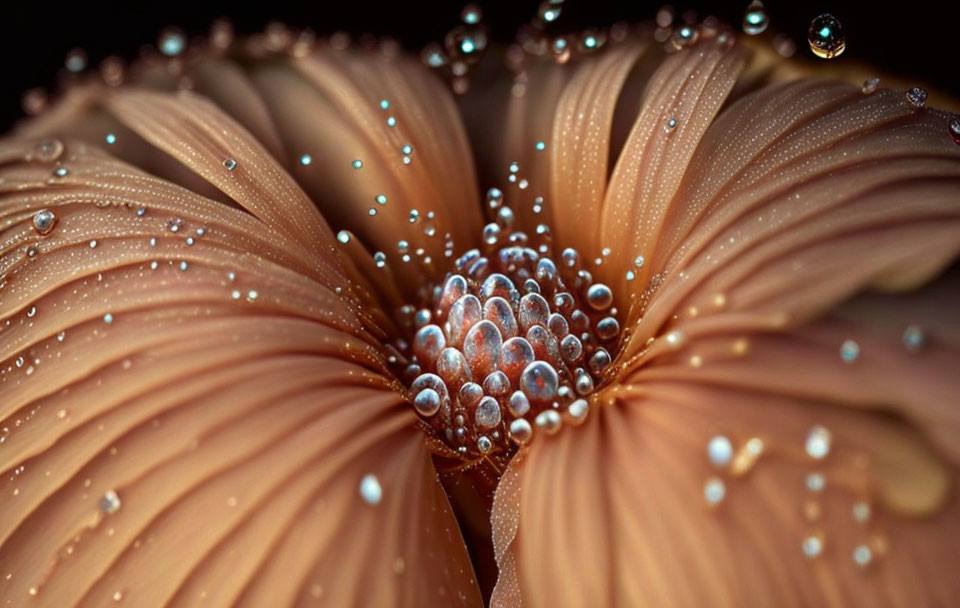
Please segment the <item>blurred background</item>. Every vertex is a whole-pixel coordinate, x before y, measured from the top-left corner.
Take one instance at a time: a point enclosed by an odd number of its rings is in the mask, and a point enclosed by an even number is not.
[[[58,3],[14,0],[7,2],[0,24],[0,57],[4,57],[4,84],[0,102],[0,126],[4,132],[23,115],[21,100],[22,92],[35,87],[54,88],[68,52],[79,47],[88,55],[87,65],[94,67],[111,53],[127,59],[136,57],[142,44],[154,44],[161,29],[171,24],[180,27],[190,36],[205,35],[211,22],[220,17],[229,17],[239,34],[257,31],[273,20],[310,28],[321,34],[342,31],[393,36],[408,48],[418,50],[456,25],[465,2],[441,0],[302,2],[191,2]],[[846,53],[833,61],[865,61],[877,66],[878,72],[908,75],[919,84],[927,84],[960,98],[960,0],[945,2],[912,2],[895,6],[887,3],[844,0],[771,0],[764,5],[771,21],[770,30],[788,35],[797,43],[798,55],[812,57],[805,39],[810,20],[825,11],[834,14],[844,25],[847,41]],[[640,0],[565,0],[557,27],[562,30],[607,25],[618,20],[635,21],[651,19],[663,3]],[[510,40],[518,27],[535,16],[539,2],[531,0],[477,2],[495,39]],[[671,3],[678,15],[693,8],[702,16],[712,14],[739,27],[749,0],[714,1]]]

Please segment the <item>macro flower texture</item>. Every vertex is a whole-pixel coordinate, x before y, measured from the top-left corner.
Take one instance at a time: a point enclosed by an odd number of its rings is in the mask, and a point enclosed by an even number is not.
[[[221,21],[201,41],[170,29],[151,52],[127,65],[115,59],[73,75],[64,90],[0,141],[0,597],[3,606],[782,606],[950,606],[960,597],[960,501],[960,324],[956,259],[960,245],[960,120],[919,87],[854,75],[823,60],[786,60],[768,41],[709,19],[685,24],[672,17],[555,37],[543,33],[560,3],[549,3],[510,45],[489,41],[478,11],[418,56],[385,39],[318,36],[276,24],[253,36],[237,36]]]

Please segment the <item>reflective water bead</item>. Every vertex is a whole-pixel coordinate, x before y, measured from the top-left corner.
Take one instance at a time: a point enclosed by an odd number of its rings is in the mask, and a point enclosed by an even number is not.
[[[486,436],[480,436],[477,440],[477,446],[478,450],[482,453],[488,453],[492,449],[493,445],[492,441]]]
[[[430,417],[436,414],[441,405],[441,399],[439,394],[434,389],[426,388],[418,393],[414,399],[414,406],[418,414],[425,417]]]
[[[362,168],[363,164],[362,160],[358,159],[354,159],[351,164],[353,168],[358,170]]]
[[[373,254],[373,257],[375,264],[378,268],[384,268],[386,264],[386,255],[382,252],[378,251]]]
[[[560,351],[565,360],[572,363],[577,361],[583,356],[583,346],[580,340],[572,334],[567,334],[560,342]]]
[[[402,146],[401,151],[404,155],[410,156],[413,152],[413,148],[410,144],[406,144]]]
[[[498,368],[500,350],[502,343],[502,337],[498,328],[491,322],[487,320],[481,320],[471,327],[464,340],[463,352],[470,367],[474,374],[480,377],[484,377]]]
[[[76,48],[69,51],[66,57],[64,65],[70,71],[75,73],[82,72],[87,67],[87,54],[82,49]]]
[[[396,119],[394,116],[390,116],[386,119],[386,123],[388,127],[394,127],[396,124]]]
[[[342,244],[346,244],[350,242],[350,236],[349,232],[341,230],[343,231],[338,232],[337,236],[337,240]]]
[[[560,429],[562,421],[558,412],[553,409],[548,409],[539,413],[535,418],[535,422],[536,426],[548,434],[554,434]]]
[[[485,396],[480,400],[475,413],[475,422],[481,428],[489,429],[497,426],[501,420],[501,411],[498,403],[493,397]]]
[[[592,392],[595,386],[592,378],[585,370],[579,369],[575,380],[575,388],[578,394],[585,396]]]
[[[543,361],[535,361],[526,367],[522,373],[519,382],[519,388],[533,402],[543,403],[551,401],[556,394],[559,380],[556,371],[550,364]]]
[[[538,15],[541,20],[547,23],[550,23],[556,20],[561,15],[561,9],[560,2],[556,0],[546,0],[540,4],[538,11]]]
[[[860,352],[860,348],[857,342],[848,338],[840,345],[839,353],[842,360],[846,363],[853,363],[858,359]]]
[[[508,401],[508,408],[511,414],[515,417],[521,417],[530,411],[530,404],[528,399],[524,393],[520,391],[514,391],[511,395]]]
[[[541,140],[541,141],[536,142],[535,147],[536,151],[541,151],[545,150],[546,146],[545,142]]]
[[[376,475],[372,474],[366,474],[361,480],[359,486],[359,493],[364,502],[370,505],[376,505],[381,502],[383,493],[381,485]]]
[[[222,163],[225,168],[229,171],[233,171],[237,166],[237,161],[232,158],[227,158]]]
[[[589,411],[589,405],[586,399],[575,399],[567,408],[567,412],[574,424],[578,424],[584,421]]]
[[[705,482],[703,490],[704,497],[707,503],[711,505],[716,505],[723,501],[725,494],[725,484],[719,477],[710,477]]]
[[[637,269],[642,268],[645,262],[645,259],[643,255],[639,255],[635,257],[634,261],[634,265]]]
[[[681,330],[672,330],[666,334],[665,339],[668,345],[672,348],[678,348],[684,344],[685,338],[685,333]]]
[[[509,428],[509,435],[511,439],[519,445],[523,445],[529,442],[532,437],[533,430],[529,422],[524,418],[517,418],[510,423]]]
[[[960,116],[952,116],[948,124],[948,131],[952,139],[955,143],[960,144]]]
[[[669,118],[666,123],[665,130],[669,132],[673,130],[677,125],[678,124],[676,118]]]
[[[926,341],[925,336],[921,328],[917,325],[911,324],[906,327],[903,334],[902,339],[904,346],[909,352],[914,353],[922,349]]]
[[[726,436],[718,435],[710,439],[707,447],[707,451],[710,462],[715,466],[720,467],[726,467],[730,462],[733,455],[733,447],[731,442]]]
[[[112,324],[113,320],[113,316],[111,313],[107,313],[103,315],[103,320],[105,324]]]
[[[469,25],[474,25],[480,22],[482,13],[479,7],[474,4],[469,4],[461,11],[461,18],[463,22]]]
[[[455,348],[447,347],[441,351],[436,363],[436,368],[439,375],[450,389],[454,391],[458,391],[464,383],[473,380],[473,373],[467,359],[461,351]],[[477,369],[477,375],[482,377],[482,370]]]
[[[117,139],[116,135],[112,133],[108,133],[105,137],[105,139],[106,143],[111,145],[116,143]]]
[[[379,105],[382,110],[386,110],[390,108],[390,102],[386,99],[381,99],[379,103]]]
[[[48,234],[55,226],[57,219],[54,213],[48,209],[43,209],[36,212],[33,217],[32,222],[33,227],[36,232],[42,235]]]
[[[863,81],[861,88],[861,92],[866,95],[869,95],[875,92],[879,86],[880,78],[874,77]]]
[[[805,451],[811,458],[819,460],[825,458],[829,453],[831,446],[831,433],[824,426],[816,425],[809,430],[806,440],[805,447]]]
[[[100,507],[103,512],[107,514],[112,514],[118,511],[121,506],[121,501],[116,491],[111,489],[106,491],[100,501]]]
[[[858,501],[853,504],[852,510],[852,514],[855,520],[859,523],[865,523],[870,519],[871,513],[871,508],[869,504],[863,501]]]
[[[415,334],[412,345],[412,352],[419,362],[432,368],[436,363],[441,351],[446,347],[446,339],[441,328],[436,325],[425,325]]]
[[[769,19],[764,9],[763,3],[758,0],[754,0],[747,8],[743,18],[742,28],[745,33],[749,35],[757,35],[765,31],[769,24]]]
[[[612,363],[612,359],[608,351],[603,348],[598,348],[593,352],[588,361],[588,366],[594,374],[599,374]]]
[[[504,397],[510,392],[511,384],[505,373],[499,370],[491,373],[485,378],[482,385],[485,393],[497,398]]]
[[[618,321],[613,317],[606,317],[597,322],[596,329],[597,336],[602,340],[609,340],[614,338],[619,334],[620,328]]]
[[[842,54],[845,49],[845,37],[841,23],[834,16],[824,13],[813,19],[808,31],[808,43],[813,53],[820,58],[831,59]]]
[[[588,303],[593,309],[598,311],[607,309],[613,303],[613,296],[612,291],[608,286],[598,283],[590,286],[587,291],[586,298]]]
[[[309,154],[305,154],[300,157],[300,161],[301,165],[306,166],[310,165],[312,162],[312,158]]]
[[[66,176],[69,172],[67,168],[63,166],[58,166],[54,171],[54,175],[61,178]]]
[[[905,97],[908,103],[915,109],[924,109],[928,97],[928,93],[925,89],[918,87],[909,88],[905,93]]]

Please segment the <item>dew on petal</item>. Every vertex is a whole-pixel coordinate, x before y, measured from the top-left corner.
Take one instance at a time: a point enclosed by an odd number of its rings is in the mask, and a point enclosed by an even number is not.
[[[843,53],[845,49],[845,37],[841,23],[833,15],[825,13],[812,20],[808,32],[808,42],[812,52],[817,56],[824,59],[831,59]]]
[[[383,493],[380,483],[376,475],[372,474],[366,474],[361,480],[359,486],[359,492],[362,499],[369,505],[376,505],[381,502]]]
[[[830,452],[832,436],[828,429],[822,426],[816,425],[809,430],[806,440],[805,446],[805,450],[809,457],[818,460],[825,458]]]

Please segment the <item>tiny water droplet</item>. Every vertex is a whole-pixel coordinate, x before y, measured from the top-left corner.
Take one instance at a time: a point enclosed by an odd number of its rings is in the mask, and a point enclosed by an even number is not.
[[[115,490],[108,490],[101,499],[100,503],[100,507],[103,512],[107,514],[112,514],[118,511],[121,506],[121,502],[119,497]]]
[[[361,479],[359,487],[359,492],[364,502],[371,505],[375,505],[381,503],[383,492],[380,483],[376,475],[372,474],[367,474]]]
[[[223,165],[228,171],[232,171],[236,168],[237,164],[236,160],[232,158],[228,158],[223,161]]]
[[[916,109],[920,109],[924,108],[927,100],[928,94],[926,90],[920,87],[914,87],[909,89],[905,93],[905,97],[909,104]]]
[[[353,168],[358,170],[362,168],[363,164],[362,160],[358,159],[354,159],[351,164]]]
[[[841,23],[832,14],[824,13],[813,19],[808,31],[808,42],[812,52],[817,56],[824,59],[831,59],[843,53],[845,49],[845,37]]]
[[[79,48],[75,48],[68,52],[65,61],[65,67],[71,72],[78,73],[86,69],[87,63],[87,56],[86,52]]]
[[[106,143],[111,145],[116,143],[117,139],[116,135],[112,133],[108,133],[105,137],[105,139]]]
[[[866,95],[870,95],[876,91],[880,83],[880,79],[876,77],[868,79],[863,82],[861,88],[862,93]]]
[[[36,212],[33,217],[32,222],[33,227],[36,232],[42,235],[48,234],[55,226],[57,219],[54,213],[48,209],[43,209]]]
[[[340,231],[337,235],[337,239],[340,243],[345,244],[349,243],[350,239],[350,234],[346,231]]]
[[[59,178],[62,178],[68,175],[69,171],[66,167],[62,166],[58,166],[54,171],[54,175]]]
[[[547,23],[555,22],[559,17],[561,13],[561,7],[560,5],[562,1],[552,0],[548,0],[541,3],[538,10],[538,15],[541,20]]]
[[[462,9],[461,18],[465,24],[472,25],[479,23],[482,17],[482,13],[479,7],[474,4],[469,4]]]
[[[300,161],[301,165],[305,166],[309,166],[312,162],[312,158],[309,154],[305,154],[300,157]]]
[[[176,28],[167,28],[160,33],[157,45],[159,50],[165,55],[169,57],[173,57],[182,53],[186,46],[186,36],[182,31]]]
[[[960,116],[953,116],[950,120],[948,124],[948,130],[951,137],[955,143],[960,144]]]

